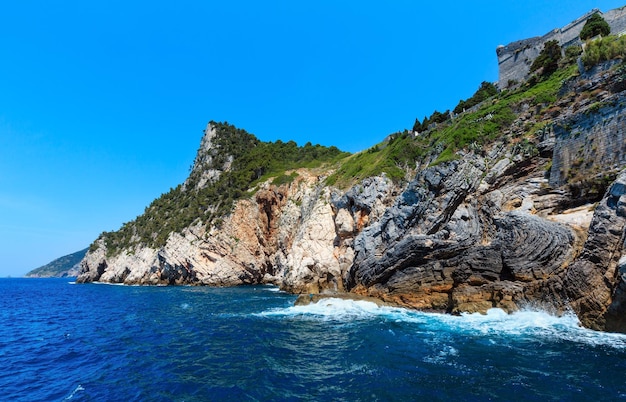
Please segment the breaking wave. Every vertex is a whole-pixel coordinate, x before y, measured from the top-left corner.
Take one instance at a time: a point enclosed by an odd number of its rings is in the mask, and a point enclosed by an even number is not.
[[[619,373],[626,372],[626,336],[596,332],[581,328],[575,315],[556,316],[540,311],[525,310],[509,315],[500,310],[455,316],[381,306],[371,302],[329,298],[304,306],[292,306],[296,298],[271,286],[252,286],[231,288],[177,287],[82,286],[67,284],[67,279],[27,280],[0,280],[0,330],[2,365],[0,369],[0,401],[65,400],[127,400],[131,401],[178,400],[511,400],[518,396],[529,401],[626,399],[626,385]]]
[[[401,322],[415,324],[423,331],[443,331],[461,333],[474,336],[530,336],[548,339],[582,343],[597,346],[606,346],[626,350],[626,335],[594,331],[582,327],[578,319],[573,313],[557,316],[544,311],[532,310],[523,310],[509,314],[500,309],[494,308],[483,314],[478,313],[455,315],[421,312],[397,307],[379,306],[373,302],[358,300],[348,300],[336,298],[326,298],[312,304],[270,309],[257,315],[268,317],[282,317],[333,322],[341,322],[363,320],[382,320],[386,322]]]

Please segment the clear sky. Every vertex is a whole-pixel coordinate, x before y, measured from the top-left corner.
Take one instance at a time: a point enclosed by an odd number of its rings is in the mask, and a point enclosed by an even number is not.
[[[595,7],[604,11],[626,5],[619,1],[357,1],[237,1],[186,0],[170,1],[94,0],[66,1],[4,1],[0,19],[0,276],[19,276],[58,257],[85,248],[103,231],[112,231],[138,216],[153,199],[185,180],[207,121],[228,121],[266,141],[286,140],[334,145],[351,153],[370,147],[390,133],[412,127],[415,118],[454,107],[460,99],[470,97],[483,81],[497,81],[496,46],[540,34],[564,25]]]

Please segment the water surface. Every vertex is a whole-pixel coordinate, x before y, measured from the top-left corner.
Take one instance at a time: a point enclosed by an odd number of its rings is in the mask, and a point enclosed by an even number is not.
[[[366,302],[329,299],[307,306],[293,306],[295,297],[268,286],[225,288],[187,287],[134,287],[97,284],[75,285],[64,279],[0,279],[0,401],[101,401],[312,400],[379,401],[398,400],[626,400],[626,336],[581,329],[575,316],[554,317],[542,312],[527,311],[509,315],[494,309],[487,315],[450,316],[383,307]]]

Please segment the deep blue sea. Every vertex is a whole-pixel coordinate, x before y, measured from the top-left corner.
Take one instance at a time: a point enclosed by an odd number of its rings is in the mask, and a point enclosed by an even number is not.
[[[328,299],[314,305],[293,307],[294,297],[269,286],[225,288],[189,287],[145,287],[96,284],[78,285],[67,279],[0,279],[0,401],[227,401],[303,400],[318,401],[491,400],[570,401],[626,400],[626,336],[595,332],[580,328],[574,316],[554,317],[542,312],[522,312],[510,315],[494,309],[487,315],[450,316],[375,306],[371,303]]]

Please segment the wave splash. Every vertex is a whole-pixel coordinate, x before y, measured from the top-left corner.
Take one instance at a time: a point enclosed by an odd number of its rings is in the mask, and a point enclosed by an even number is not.
[[[577,317],[573,313],[557,316],[541,310],[523,310],[509,314],[499,308],[490,309],[487,314],[469,313],[458,316],[436,313],[429,313],[394,307],[381,306],[369,301],[328,298],[306,305],[270,309],[257,315],[264,317],[287,318],[341,323],[368,320],[381,320],[400,323],[417,324],[422,331],[443,331],[461,333],[474,336],[538,337],[553,340],[587,344],[593,346],[606,346],[626,350],[626,335],[622,334],[600,332],[587,329],[581,326]]]
[[[69,396],[64,399],[64,401],[67,401],[73,399],[76,394],[81,391],[83,391],[86,389],[79,384],[71,393]]]
[[[263,312],[257,315],[269,317],[296,317],[315,320],[320,319],[328,321],[349,321],[363,319],[368,319],[385,314],[381,308],[372,302],[357,300],[348,300],[336,298],[326,298],[317,302],[306,305],[298,305],[285,308],[276,308]]]

